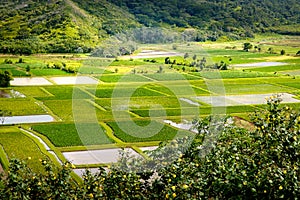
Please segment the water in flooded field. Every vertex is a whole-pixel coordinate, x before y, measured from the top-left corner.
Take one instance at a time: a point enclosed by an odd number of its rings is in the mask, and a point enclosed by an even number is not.
[[[28,116],[9,116],[2,118],[0,118],[1,120],[0,126],[2,122],[2,124],[4,124],[8,125],[9,124],[16,124],[33,123],[40,123],[51,122],[55,121],[53,117],[49,115],[32,115]]]
[[[9,90],[1,89],[0,92],[0,98],[24,98],[27,97],[23,94],[17,91],[13,90]]]

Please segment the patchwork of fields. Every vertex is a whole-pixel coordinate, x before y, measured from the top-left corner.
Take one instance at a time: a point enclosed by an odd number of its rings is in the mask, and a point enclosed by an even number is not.
[[[21,124],[23,128],[35,133],[47,143],[62,161],[69,157],[79,167],[94,167],[100,164],[104,165],[111,161],[101,157],[101,153],[112,149],[127,148],[132,153],[141,153],[146,146],[155,147],[162,141],[169,141],[177,137],[183,137],[194,133],[187,130],[181,130],[164,121],[168,120],[178,123],[190,121],[197,116],[205,116],[213,114],[226,114],[247,119],[249,113],[265,109],[264,98],[276,94],[283,94],[283,103],[297,108],[300,104],[300,58],[292,56],[272,55],[266,53],[208,48],[204,51],[210,55],[210,62],[226,61],[231,58],[229,70],[220,71],[212,70],[203,70],[197,73],[187,66],[183,69],[180,65],[172,66],[164,63],[164,59],[155,55],[156,62],[150,63],[141,58],[116,60],[93,58],[76,59],[67,56],[61,59],[70,66],[81,66],[78,71],[78,76],[57,69],[47,68],[44,62],[60,62],[60,58],[51,59],[46,57],[25,57],[24,61],[28,60],[28,64],[0,64],[0,69],[10,69],[15,78],[10,88],[4,90],[0,89],[1,93],[9,93],[8,89],[23,94],[19,96],[0,96],[0,109],[5,110],[9,113],[7,117],[0,117],[5,122],[9,116],[50,116],[54,119],[50,122],[44,123],[33,122]],[[16,157],[22,158],[35,156],[39,151],[34,150],[36,144],[16,126],[11,125],[0,127],[0,143],[9,158]],[[204,55],[203,50],[197,53],[195,45],[183,45],[178,47],[178,53],[170,59],[184,60],[179,56],[188,50],[190,55],[196,54],[201,59]],[[81,154],[87,154],[86,150],[97,152],[96,161],[91,158],[80,161]],[[14,155],[13,138],[22,139],[23,144]],[[31,77],[23,70],[27,65],[31,66]],[[48,156],[41,153],[36,158],[45,158]],[[9,58],[16,62],[18,58]],[[110,154],[115,159],[115,152]],[[279,57],[283,57],[278,64]],[[271,56],[276,59],[272,62]]]

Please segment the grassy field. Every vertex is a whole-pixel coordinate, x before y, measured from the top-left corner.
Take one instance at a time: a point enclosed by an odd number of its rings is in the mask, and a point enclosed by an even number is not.
[[[56,69],[33,69],[30,71],[32,75],[37,76],[45,76],[60,75],[67,75],[69,74],[65,71],[60,70]]]
[[[82,99],[77,99],[71,100],[73,99],[70,99],[66,100],[47,100],[43,101],[44,105],[46,105],[49,109],[53,111],[53,113],[59,117],[62,121],[72,121],[76,120],[81,122],[83,121],[90,122],[94,120],[93,116],[92,114],[96,112],[100,112],[98,108],[93,106],[93,105],[86,100]],[[77,118],[74,118],[74,115],[76,115]]]
[[[154,96],[165,96],[165,95],[156,91],[147,89],[147,85],[145,85],[141,87],[126,87],[122,86],[118,87],[103,87],[101,86],[96,89],[96,91],[93,90],[95,89],[87,89],[90,93],[94,93],[97,98],[108,98],[115,97],[113,98],[132,97],[130,96],[135,97]]]
[[[220,78],[224,79],[239,78],[248,78],[267,77],[275,77],[279,76],[273,73],[254,72],[252,72],[256,70],[251,71],[239,70],[231,70],[227,71],[222,71],[216,72],[212,71],[202,72],[191,72],[190,74],[197,76],[198,76],[209,79],[215,79]]]
[[[153,133],[147,133],[143,132],[144,129],[137,130],[136,129],[134,133],[123,132],[125,131],[121,129],[118,124],[122,127],[127,127],[129,130],[131,127],[131,123],[125,122],[127,121],[124,121],[120,122],[109,122],[108,125],[113,129],[114,133],[114,135],[120,139],[125,142],[137,142],[158,141],[162,141],[171,140],[175,137],[179,135],[180,136],[185,136],[190,135],[192,134],[187,131],[179,131],[169,126],[154,121],[153,127],[158,127],[162,126],[161,130],[157,132]],[[147,121],[134,121],[134,123],[138,126],[143,127],[147,126],[151,122]]]
[[[278,73],[279,71],[282,72],[293,70],[298,70],[300,69],[300,65],[298,64],[295,64],[291,65],[287,65],[281,66],[269,67],[251,68],[251,71],[264,72],[269,72]]]
[[[42,87],[39,87],[33,86],[31,87],[18,87],[17,90],[18,91],[28,97],[35,97],[33,98],[40,97],[45,97],[54,96]]]
[[[58,86],[47,86],[49,87],[44,87],[44,88],[48,94],[51,94],[51,96],[43,97],[37,99],[42,100],[58,100],[75,99],[88,99],[92,97],[84,91],[77,87],[69,86],[62,86],[64,87]]]
[[[188,75],[190,74],[173,73],[156,73],[154,74],[146,74],[145,76],[155,80],[158,81],[169,81],[186,80],[196,80],[200,79],[199,77]]]
[[[27,163],[29,167],[36,172],[38,172],[42,169],[42,165],[40,161],[38,160],[43,159],[48,159],[48,157],[44,154],[43,154],[38,146],[32,139],[28,137],[24,134],[18,129],[14,127],[0,127],[0,143],[9,159],[17,158],[22,160],[26,160]]]
[[[131,74],[117,75],[119,74],[111,74],[109,75],[104,75],[96,77],[97,78],[102,81],[105,82],[111,83],[122,82],[147,82],[151,81],[151,80],[141,75]]]
[[[219,107],[215,107],[205,106],[198,108],[191,107],[173,108],[168,108],[164,109],[165,113],[160,109],[154,109],[156,108],[148,109],[136,109],[130,110],[134,113],[140,116],[145,118],[149,118],[150,116],[150,111],[152,115],[152,117],[163,117],[166,112],[167,117],[171,117],[168,119],[173,119],[173,117],[179,116],[183,116],[190,119],[191,118],[195,118],[196,114],[200,115],[205,116],[212,114],[227,114],[246,113],[253,112],[260,109],[259,107],[247,105],[242,105],[244,106],[235,106]],[[199,109],[197,110],[194,109]]]
[[[0,101],[1,109],[11,112],[11,115],[21,116],[24,115],[28,115],[45,114],[46,112],[43,108],[38,105],[33,99],[27,99],[29,98],[23,99],[6,99],[0,98]]]
[[[72,123],[68,124],[69,123],[60,123],[56,124],[51,124],[33,125],[32,129],[43,134],[57,147],[80,146],[98,145],[105,144],[109,144],[113,143],[104,132],[103,128],[97,124],[85,124],[81,123],[76,125]],[[79,130],[83,131],[80,133],[77,131]]]
[[[56,54],[50,55],[52,54],[39,54],[41,55],[23,56],[13,56],[5,55],[0,57],[0,70],[7,70],[11,72],[13,76],[38,76],[67,75],[72,75],[72,73],[68,73],[60,69],[60,67],[64,65],[68,68],[79,68],[82,64],[85,59],[80,57],[73,57],[73,55],[67,55],[69,54],[62,55]],[[58,68],[54,68],[54,65],[61,66]],[[9,64],[4,61],[12,61]],[[27,69],[28,68],[31,70],[27,71]]]

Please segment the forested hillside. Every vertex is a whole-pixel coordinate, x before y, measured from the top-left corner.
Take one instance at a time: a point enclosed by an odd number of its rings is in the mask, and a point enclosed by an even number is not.
[[[254,32],[262,32],[271,31],[286,34],[299,34],[300,14],[300,3],[296,0],[253,0],[249,1],[227,0],[216,0],[212,1],[200,0],[166,0],[162,1],[142,0],[42,0],[37,1],[23,0],[11,1],[13,0],[2,0],[0,7],[0,52],[5,53],[28,54],[40,52],[88,52],[95,47],[99,45],[104,38],[129,29],[139,27],[143,25],[153,27],[163,27],[172,28],[177,31],[184,31],[185,28],[193,28],[197,31],[193,36],[193,40],[197,41],[212,40],[216,40],[221,36],[225,36],[229,39],[238,39],[246,37],[252,37]]]
[[[14,1],[2,1],[0,8],[0,42],[1,40],[0,52],[6,53],[29,54],[39,52],[88,52],[110,34],[113,34],[122,30],[140,25],[135,21],[133,16],[125,11],[121,11],[118,7],[105,1],[97,1],[78,6],[75,1],[65,0],[41,0],[37,1],[23,0]]]
[[[300,23],[300,3],[296,0],[288,0],[284,1],[280,0],[226,0],[166,0],[162,1],[144,0],[107,0],[134,14],[140,23],[150,26],[153,25],[157,26],[163,23],[180,27],[194,27],[207,30],[239,33],[243,33],[247,34],[247,32],[265,31],[270,27],[274,27],[283,25]]]

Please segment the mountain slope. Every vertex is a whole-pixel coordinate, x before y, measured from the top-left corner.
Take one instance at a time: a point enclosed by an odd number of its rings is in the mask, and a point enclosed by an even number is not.
[[[105,1],[97,1],[97,6],[91,5],[87,6],[80,4],[78,6],[76,1],[66,0],[42,0],[38,1],[22,0],[16,1],[3,1],[0,7],[0,36],[1,46],[0,51],[4,53],[22,53],[27,54],[39,52],[70,52],[81,51],[88,52],[100,42],[109,35],[131,27],[135,27],[139,26],[132,15],[125,11],[120,12],[118,7]],[[94,8],[99,12],[90,12]],[[112,24],[112,22],[119,22],[122,26],[118,24]]]
[[[227,32],[246,29],[249,29],[253,31],[260,31],[270,27],[286,24],[291,24],[300,23],[300,2],[297,0],[232,0],[166,0],[162,1],[144,0],[107,0],[125,9],[134,14],[140,23],[147,25],[157,25],[162,22],[180,27],[196,27],[202,29],[206,29],[215,31],[220,30]]]
[[[300,20],[300,2],[296,0],[215,0],[165,0],[163,1],[145,0],[40,0],[36,1],[28,0],[2,0],[0,7],[0,53],[8,53],[27,54],[41,52],[89,52],[95,47],[99,45],[101,41],[109,36],[143,25],[153,27],[168,27],[181,32],[188,28],[189,32],[193,34],[192,40],[201,41],[209,39],[209,40],[215,40],[224,34],[229,39],[237,39],[245,37],[252,37],[254,32],[261,32],[270,31],[287,34],[299,34]],[[190,27],[197,31],[192,33]]]

